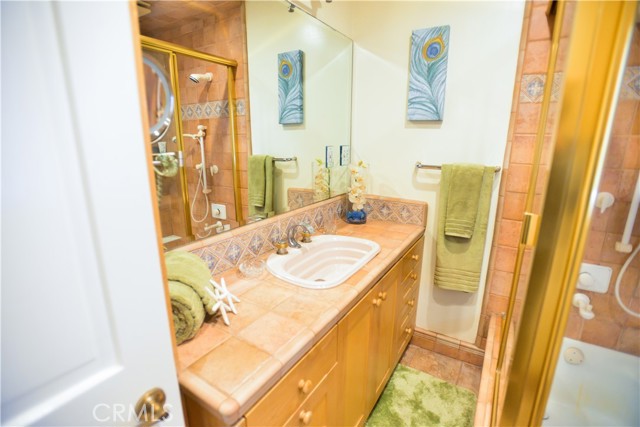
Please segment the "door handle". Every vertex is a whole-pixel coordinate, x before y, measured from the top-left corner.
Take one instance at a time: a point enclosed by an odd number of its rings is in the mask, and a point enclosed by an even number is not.
[[[135,410],[139,420],[138,426],[144,427],[153,425],[168,418],[170,414],[165,410],[164,406],[166,402],[166,393],[160,388],[156,387],[145,392],[136,403]]]

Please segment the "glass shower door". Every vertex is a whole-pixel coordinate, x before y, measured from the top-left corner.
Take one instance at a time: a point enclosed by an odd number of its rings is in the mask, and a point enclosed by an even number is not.
[[[166,131],[154,141],[152,136],[152,157],[155,180],[155,187],[159,211],[163,245],[168,249],[182,245],[192,240],[192,234],[187,205],[183,189],[185,185],[182,156],[181,139],[177,137],[179,130],[179,117],[178,108],[174,108],[170,123]],[[150,124],[155,123],[162,118],[168,106],[163,103],[164,92],[159,80],[149,68],[145,67],[144,78],[145,76],[146,102]],[[144,56],[153,60],[162,70],[172,86],[172,57],[170,53],[144,47],[143,52]]]

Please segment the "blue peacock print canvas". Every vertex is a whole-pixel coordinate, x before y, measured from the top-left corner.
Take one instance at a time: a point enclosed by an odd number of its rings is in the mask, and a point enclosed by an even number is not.
[[[439,121],[443,119],[446,82],[450,26],[441,26],[412,31],[408,104],[408,119],[416,121]]]
[[[278,85],[279,107],[279,124],[303,124],[303,51],[299,50],[295,50],[278,54]]]

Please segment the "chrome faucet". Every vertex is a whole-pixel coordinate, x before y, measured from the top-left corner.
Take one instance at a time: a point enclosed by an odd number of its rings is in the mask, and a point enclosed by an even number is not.
[[[295,238],[295,233],[298,228],[303,228],[303,234],[302,232],[303,237],[302,242],[305,243],[310,243],[311,241],[310,237],[311,233],[309,229],[306,225],[299,223],[301,224],[293,224],[288,227],[287,232],[287,236],[288,242],[290,247],[295,248],[302,248]]]

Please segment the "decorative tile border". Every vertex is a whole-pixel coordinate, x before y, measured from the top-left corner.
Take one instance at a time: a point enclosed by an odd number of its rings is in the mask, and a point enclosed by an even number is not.
[[[287,205],[290,210],[297,209],[307,206],[314,203],[314,191],[310,189],[302,188],[287,188]]]
[[[405,224],[412,224],[425,226],[426,222],[427,207],[426,203],[412,201],[400,199],[394,199],[377,196],[367,195],[367,201],[365,205],[365,211],[367,212],[368,218],[378,220],[388,221]]]
[[[520,87],[520,103],[541,103],[543,97],[546,78],[546,74],[523,74]],[[640,66],[629,66],[625,68],[620,95],[620,99],[627,100],[640,100]],[[563,73],[554,73],[552,92],[552,102],[557,102],[559,98],[559,92],[563,77]]]
[[[324,229],[324,221],[333,210],[339,218],[344,217],[347,207],[347,197],[343,196],[330,199],[293,211],[247,225],[241,228],[192,243],[178,249],[189,251],[201,257],[206,263],[214,276],[235,268],[245,260],[262,256],[275,250],[275,243],[285,238],[285,232],[291,223],[306,223],[317,229]],[[368,200],[365,207],[371,219],[383,220],[392,222],[425,226],[426,222],[427,205],[423,202],[398,199],[394,199],[367,195]]]
[[[212,118],[229,117],[229,105],[227,100],[221,100],[219,101],[210,101],[210,102],[181,105],[181,112],[183,120],[194,120]],[[246,114],[245,101],[244,99],[236,99],[236,110],[238,116],[243,116]]]

